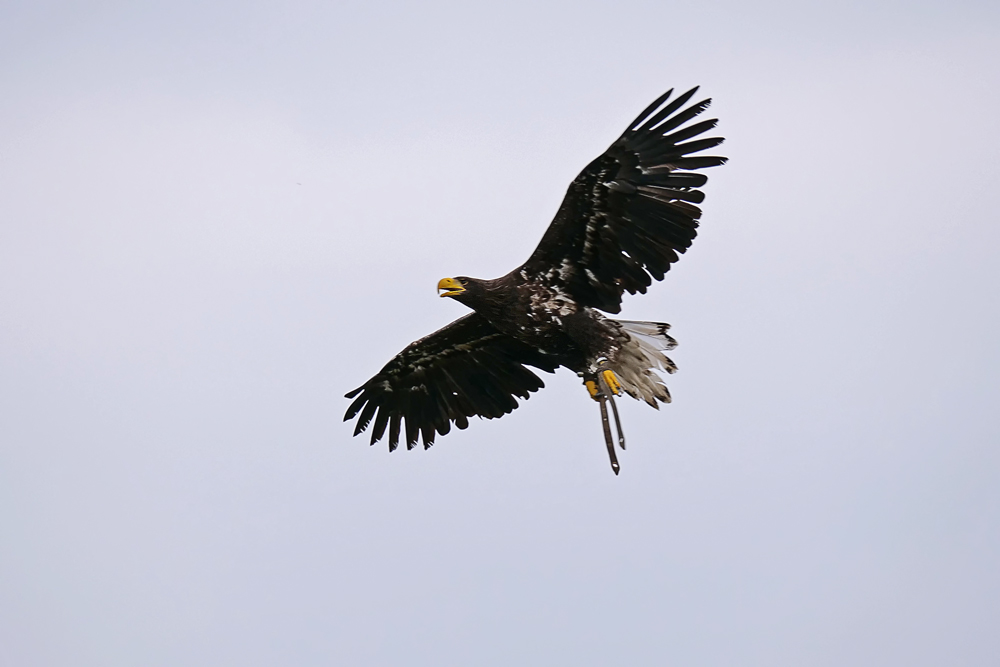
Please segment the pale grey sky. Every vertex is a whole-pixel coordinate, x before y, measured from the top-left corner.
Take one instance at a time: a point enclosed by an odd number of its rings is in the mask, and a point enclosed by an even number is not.
[[[21,666],[326,665],[997,665],[1000,659],[999,285],[1000,11],[988,2],[391,4],[387,3],[12,3],[0,6],[0,639],[0,664]],[[630,444],[617,479],[608,467],[596,408],[571,374],[544,375],[547,387],[511,415],[448,434],[431,451],[395,452],[350,437],[342,394],[363,382],[404,345],[464,313],[461,305],[435,297],[436,280],[454,274],[495,277],[523,261],[541,236],[571,179],[664,89],[697,84],[712,98],[731,164],[711,172],[701,234],[688,254],[648,295],[627,299],[622,317],[670,321],[678,340],[672,404],[657,413],[633,401],[621,406]]]

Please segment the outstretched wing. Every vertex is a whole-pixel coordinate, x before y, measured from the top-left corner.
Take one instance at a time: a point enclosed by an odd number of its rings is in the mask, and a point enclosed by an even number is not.
[[[348,421],[360,413],[354,435],[361,433],[374,420],[371,435],[371,445],[383,437],[388,424],[390,452],[397,447],[404,417],[407,449],[414,448],[421,434],[425,449],[433,444],[436,432],[442,435],[449,433],[452,421],[461,429],[468,427],[468,417],[478,416],[490,419],[503,416],[518,407],[515,396],[527,399],[530,393],[545,385],[525,364],[550,372],[559,366],[541,352],[500,332],[479,315],[472,313],[409,345],[364,385],[347,394],[346,398],[356,398],[346,412],[344,420]]]
[[[681,110],[698,89],[694,88],[668,103],[672,90],[660,97],[641,114],[609,149],[585,168],[571,184],[557,214],[535,251],[521,269],[526,277],[557,287],[581,304],[618,314],[623,291],[644,293],[654,277],[659,281],[695,238],[701,210],[697,206],[705,197],[697,188],[705,184],[707,176],[692,171],[725,163],[725,157],[691,155],[723,143],[723,138],[707,138],[688,141],[715,127],[716,118],[684,126],[710,106],[710,98]]]

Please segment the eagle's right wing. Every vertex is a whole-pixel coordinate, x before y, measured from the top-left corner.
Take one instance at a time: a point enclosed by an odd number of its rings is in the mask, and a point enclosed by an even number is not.
[[[371,445],[382,438],[388,425],[390,452],[397,447],[404,417],[407,448],[414,448],[421,434],[425,449],[433,445],[435,432],[443,435],[449,432],[452,421],[461,429],[468,427],[468,417],[498,418],[519,406],[515,396],[527,399],[530,393],[545,386],[526,364],[552,373],[559,365],[539,351],[500,332],[479,315],[472,313],[411,344],[393,358],[380,372],[359,388],[347,394],[346,398],[356,398],[346,412],[344,420],[349,420],[360,414],[354,433],[358,435],[373,421]]]

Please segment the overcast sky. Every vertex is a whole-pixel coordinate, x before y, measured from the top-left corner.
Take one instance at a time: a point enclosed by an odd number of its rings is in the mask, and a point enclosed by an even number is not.
[[[530,665],[976,666],[1000,664],[1000,297],[1000,167],[1000,5],[994,2],[720,2],[435,4],[176,2],[5,2],[0,10],[0,663],[13,666]],[[463,314],[463,306],[434,294],[441,276],[498,277],[526,259],[574,178],[661,91],[698,85],[711,98],[730,165],[710,171],[701,235],[663,283],[625,301],[623,318],[671,321],[678,341],[672,404],[657,412],[633,400],[620,406],[629,443],[618,478],[609,469],[596,407],[574,375],[562,370],[513,414],[448,434],[431,451],[388,451],[351,436],[343,398],[406,344]]]

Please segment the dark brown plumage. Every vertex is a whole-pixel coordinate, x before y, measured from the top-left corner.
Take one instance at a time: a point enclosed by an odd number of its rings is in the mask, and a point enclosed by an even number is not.
[[[707,99],[684,108],[698,88],[669,101],[671,90],[653,102],[606,152],[588,165],[572,183],[554,219],[526,263],[499,279],[483,280],[464,277],[442,279],[438,288],[475,311],[436,332],[409,345],[370,380],[346,396],[353,399],[344,420],[358,417],[355,436],[372,424],[372,445],[388,432],[389,450],[396,449],[403,428],[408,449],[422,439],[426,449],[452,426],[467,428],[469,417],[497,418],[517,408],[516,396],[524,399],[545,385],[528,367],[550,372],[563,365],[579,375],[600,407],[612,468],[618,472],[606,404],[611,403],[621,447],[625,445],[613,399],[621,390],[654,406],[671,399],[656,370],[673,372],[676,366],[662,353],[675,345],[666,324],[612,320],[597,312],[620,313],[623,292],[644,293],[654,278],[659,281],[695,238],[706,177],[694,170],[725,164],[724,157],[693,155],[722,143],[722,138],[693,139],[716,126],[716,119],[685,125],[710,106]]]

